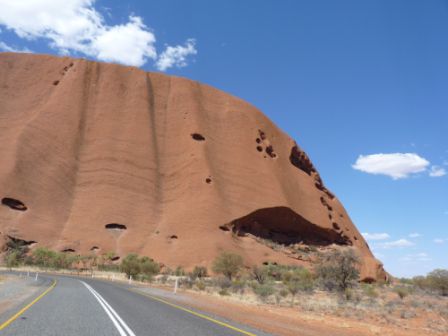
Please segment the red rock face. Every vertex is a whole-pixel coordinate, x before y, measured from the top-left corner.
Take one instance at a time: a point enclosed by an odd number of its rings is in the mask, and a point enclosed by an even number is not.
[[[81,253],[114,251],[121,256],[131,252],[147,255],[172,267],[202,265],[210,266],[213,258],[223,250],[235,251],[243,256],[248,264],[274,261],[291,264],[311,263],[272,245],[291,247],[302,244],[313,246],[349,245],[358,249],[363,258],[362,277],[376,279],[385,275],[380,263],[373,257],[367,245],[337,198],[328,190],[307,155],[284,133],[256,108],[241,100],[208,86],[186,79],[145,72],[135,68],[76,59],[37,55],[2,53],[0,57],[0,199],[0,231],[5,241],[11,237],[42,246]]]

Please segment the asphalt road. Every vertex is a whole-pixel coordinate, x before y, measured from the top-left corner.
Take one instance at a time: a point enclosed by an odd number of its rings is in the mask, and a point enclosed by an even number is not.
[[[73,277],[45,275],[40,277],[43,282],[42,289],[39,293],[19,307],[0,316],[0,335],[29,336],[33,335],[76,336],[85,335],[132,336],[136,335],[161,336],[167,335],[200,336],[257,335],[264,336],[268,334],[249,327],[240,325],[203,312],[199,312],[189,309],[185,310],[181,307],[136,293],[127,285],[92,279],[86,279]],[[16,318],[5,327],[5,322],[18,312]],[[22,313],[19,311],[38,298],[38,300]],[[39,298],[48,288],[52,288],[45,294]],[[57,284],[51,287],[55,280]]]

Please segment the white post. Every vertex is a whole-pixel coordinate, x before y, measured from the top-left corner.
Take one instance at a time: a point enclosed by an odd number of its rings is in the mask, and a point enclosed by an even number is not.
[[[38,273],[36,271],[35,280],[36,282],[38,279]]]
[[[29,269],[27,272],[27,277],[29,277]]]
[[[132,282],[132,275],[130,275],[129,280],[129,286]]]
[[[112,280],[114,283],[115,279],[115,274],[113,274],[112,276]]]
[[[178,286],[178,277],[176,277],[175,282],[174,290],[174,294],[178,293],[177,292]]]

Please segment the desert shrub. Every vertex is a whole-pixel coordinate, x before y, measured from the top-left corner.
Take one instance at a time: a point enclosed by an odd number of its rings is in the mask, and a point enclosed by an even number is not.
[[[246,280],[244,279],[235,279],[237,280],[232,280],[232,287],[231,285],[232,292],[237,293],[243,294],[245,290],[246,286]]]
[[[186,273],[183,267],[181,266],[177,266],[174,272],[174,275],[177,276],[185,276]]]
[[[371,299],[374,299],[378,297],[379,295],[374,286],[369,284],[366,284],[362,286],[363,291],[364,295]]]
[[[213,284],[215,287],[219,287],[222,290],[228,290],[232,285],[232,281],[225,277],[224,277],[221,276],[214,279]]]
[[[267,278],[271,280],[278,281],[282,281],[283,274],[288,271],[295,267],[293,266],[282,265],[274,264],[270,264],[263,266],[263,268],[267,275]]]
[[[9,268],[18,267],[20,263],[19,257],[19,253],[18,251],[14,251],[9,253],[8,254],[6,257],[6,266]]]
[[[206,288],[206,284],[202,281],[197,281],[196,284],[197,289],[200,291],[204,291]]]
[[[402,300],[410,294],[409,288],[401,286],[398,286],[393,289],[393,290],[398,296]]]
[[[260,284],[257,283],[254,287],[253,289],[255,294],[264,302],[268,299],[268,297],[274,294],[275,293],[275,289],[272,283],[268,283]]]
[[[207,268],[203,266],[195,266],[193,270],[189,275],[189,276],[193,281],[197,279],[201,279],[207,277]]]
[[[268,277],[268,270],[264,267],[254,266],[251,271],[251,278],[255,280],[259,284],[263,284],[267,281]]]
[[[213,265],[213,272],[224,275],[227,279],[231,281],[234,277],[238,275],[243,265],[243,260],[241,256],[233,253],[227,252],[223,252],[214,260]]]
[[[436,269],[428,274],[427,279],[428,286],[433,290],[444,296],[448,296],[448,270],[442,269]]]
[[[358,267],[360,263],[360,259],[353,248],[347,248],[343,249],[336,249],[330,252],[323,254],[321,262],[316,268],[316,273],[320,281],[324,288],[331,291],[336,290],[343,293],[346,289],[354,286],[359,281],[359,274]]]
[[[308,292],[312,291],[314,287],[314,282],[312,274],[306,269],[301,267],[297,267],[284,272],[283,272],[282,276],[283,282],[287,290],[291,295],[291,306],[294,305],[294,301],[295,297],[299,291]]]

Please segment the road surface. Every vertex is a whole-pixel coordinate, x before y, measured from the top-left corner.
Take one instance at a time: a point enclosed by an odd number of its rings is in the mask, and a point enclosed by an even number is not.
[[[203,336],[258,335],[263,336],[267,334],[249,327],[240,325],[209,314],[173,304],[165,300],[147,296],[135,291],[131,286],[99,280],[64,276],[41,275],[42,290],[19,307],[0,315],[0,335],[17,336],[46,336],[79,336],[83,335],[132,336],[136,335],[172,336],[176,335],[189,336]]]

